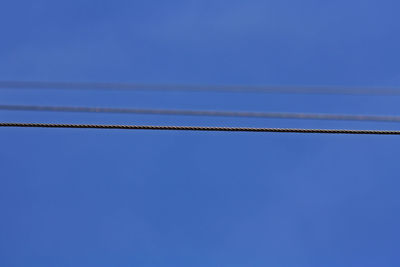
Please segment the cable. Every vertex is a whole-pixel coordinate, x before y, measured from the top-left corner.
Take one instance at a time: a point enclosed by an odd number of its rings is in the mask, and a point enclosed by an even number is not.
[[[0,123],[0,127],[19,127],[42,128],[69,128],[92,129],[112,129],[135,130],[161,130],[184,131],[211,131],[234,132],[264,132],[287,133],[307,133],[330,134],[343,134],[366,135],[400,135],[400,131],[392,130],[360,130],[338,129],[307,129],[285,128],[260,128],[238,127],[213,127],[191,126],[167,126],[145,125],[110,125],[76,124],[61,124],[39,123],[8,123],[4,122]]]
[[[224,111],[176,110],[154,109],[144,109],[122,108],[89,107],[79,107],[57,106],[39,106],[17,105],[0,105],[0,110],[23,111],[38,111],[61,112],[78,112],[101,113],[111,113],[134,114],[161,115],[197,116],[204,116],[235,117],[260,118],[292,119],[301,119],[326,120],[364,121],[387,122],[400,122],[400,116],[361,115],[335,114],[322,114],[300,113],[282,113],[260,112],[246,112]]]
[[[246,93],[250,92],[269,93],[294,94],[328,94],[351,95],[400,95],[400,89],[392,88],[367,88],[345,87],[313,87],[309,86],[305,87],[293,86],[252,86],[208,85],[197,85],[149,84],[121,83],[78,82],[55,82],[33,81],[0,81],[0,89],[70,89],[81,90],[129,90],[138,91],[142,90],[147,91],[193,91],[232,92],[239,92]]]

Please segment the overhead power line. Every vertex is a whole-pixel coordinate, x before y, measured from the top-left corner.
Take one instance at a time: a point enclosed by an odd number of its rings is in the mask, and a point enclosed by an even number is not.
[[[262,132],[285,133],[304,133],[311,134],[309,133],[322,134],[342,134],[365,135],[400,135],[400,131],[390,130],[360,130],[338,129],[308,129],[286,128],[260,128],[238,127],[213,127],[191,126],[168,126],[146,125],[109,125],[87,124],[62,124],[40,123],[10,123],[4,122],[0,123],[0,127],[17,127],[40,128],[63,128],[96,129],[110,129],[133,130],[153,130],[176,131],[204,131],[237,132]]]
[[[400,122],[400,116],[367,115],[334,114],[293,113],[263,112],[251,112],[229,111],[192,110],[180,110],[158,109],[117,108],[97,107],[82,107],[60,106],[42,106],[20,105],[0,105],[0,110],[21,111],[34,111],[57,112],[77,112],[100,113],[110,113],[133,114],[158,115],[196,116],[227,117],[263,118],[286,119],[299,119],[322,120],[333,120],[356,121],[392,122]]]
[[[328,94],[351,95],[400,95],[400,89],[392,88],[371,88],[327,86],[262,86],[228,85],[185,85],[163,84],[147,84],[125,83],[88,82],[57,82],[35,81],[0,81],[0,89],[64,89],[68,90],[72,89],[79,90],[103,90],[150,91],[196,91],[201,92],[205,91],[218,92],[240,92],[245,93],[249,92],[270,93],[293,94]]]

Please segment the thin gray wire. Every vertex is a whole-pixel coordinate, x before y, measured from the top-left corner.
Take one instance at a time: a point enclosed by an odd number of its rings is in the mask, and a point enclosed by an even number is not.
[[[91,129],[110,129],[133,130],[153,130],[186,131],[211,131],[234,132],[263,132],[286,133],[304,133],[327,134],[342,134],[365,135],[400,135],[400,131],[390,130],[360,130],[338,129],[307,129],[285,128],[259,128],[237,127],[212,127],[190,126],[168,126],[146,125],[109,125],[87,124],[63,124],[41,123],[12,123],[4,122],[0,123],[0,127],[19,127],[42,128],[68,128]]]
[[[333,86],[331,87],[323,86],[319,87],[313,86],[247,86],[225,85],[184,85],[162,84],[147,84],[125,83],[86,82],[56,82],[34,81],[0,81],[0,89],[54,89],[97,90],[131,90],[138,91],[142,90],[147,91],[199,91],[228,92],[248,92],[271,93],[294,94],[330,94],[353,95],[400,95],[400,88],[387,88],[385,87],[380,88],[342,87]]]
[[[250,112],[228,111],[181,110],[151,109],[119,108],[93,107],[81,107],[59,106],[41,106],[19,105],[0,105],[0,110],[23,111],[34,111],[57,112],[77,112],[100,113],[111,113],[134,114],[159,115],[197,116],[204,116],[235,117],[258,118],[292,119],[328,120],[360,121],[389,122],[400,122],[400,116],[368,115],[333,114],[294,113],[261,112]]]

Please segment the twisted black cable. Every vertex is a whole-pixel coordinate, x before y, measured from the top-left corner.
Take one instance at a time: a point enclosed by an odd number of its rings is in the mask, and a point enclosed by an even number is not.
[[[332,134],[378,135],[400,135],[400,131],[392,130],[360,130],[338,129],[308,129],[286,128],[262,128],[240,127],[214,127],[192,126],[168,126],[146,125],[108,125],[86,124],[64,124],[42,123],[10,123],[4,122],[0,123],[0,127],[19,127],[42,128],[68,128],[91,129],[111,129],[134,130],[161,130],[184,131],[211,131],[234,132],[264,132],[287,133],[307,133]]]

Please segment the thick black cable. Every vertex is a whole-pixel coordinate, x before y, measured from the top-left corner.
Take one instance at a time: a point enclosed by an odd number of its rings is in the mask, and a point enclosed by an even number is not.
[[[57,112],[77,112],[100,113],[111,113],[134,114],[157,115],[197,116],[226,117],[266,118],[285,119],[299,119],[322,120],[333,120],[356,121],[392,122],[400,122],[400,116],[368,115],[333,114],[294,113],[262,112],[250,112],[228,111],[215,111],[193,110],[179,110],[157,109],[116,108],[98,107],[82,107],[60,106],[41,106],[19,105],[0,105],[0,110],[23,111],[34,111]]]
[[[33,81],[0,81],[0,89],[55,89],[98,90],[129,90],[138,91],[142,90],[147,91],[198,91],[227,92],[250,92],[271,93],[294,94],[329,94],[352,95],[400,95],[400,89],[392,88],[367,88],[355,87],[319,86],[321,87],[313,86],[252,86],[208,85],[184,85],[162,84],[146,84],[124,83],[76,82],[55,82]]]
[[[210,131],[233,132],[263,132],[286,133],[305,133],[328,134],[342,134],[365,135],[400,135],[400,131],[390,130],[360,130],[338,129],[308,129],[286,128],[262,128],[240,127],[214,127],[192,126],[168,126],[146,125],[109,125],[87,124],[63,124],[41,123],[10,123],[4,122],[0,123],[0,127],[17,127],[40,128],[68,128],[91,129],[110,129],[133,130],[159,130],[182,131]]]

